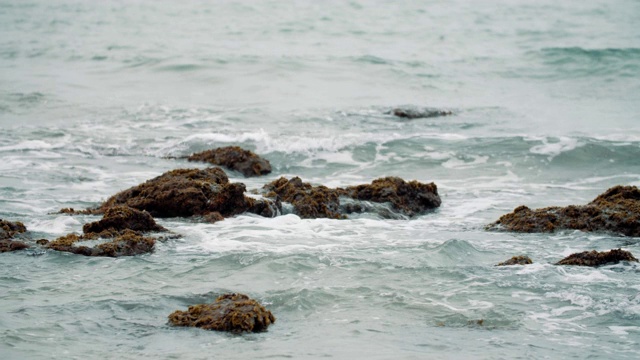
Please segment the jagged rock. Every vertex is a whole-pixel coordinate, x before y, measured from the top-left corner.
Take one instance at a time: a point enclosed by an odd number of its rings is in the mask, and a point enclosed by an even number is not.
[[[553,232],[557,230],[570,229],[589,232],[596,231],[602,231],[611,232],[628,236],[640,236],[640,190],[634,186],[616,186],[609,189],[586,205],[572,205],[565,207],[550,207],[532,210],[525,206],[518,207],[511,213],[504,215],[497,221],[487,226],[487,230],[501,230],[530,233],[535,232]]]
[[[556,263],[556,265],[590,266],[594,267],[612,263],[618,263],[621,261],[639,262],[630,252],[619,249],[614,249],[604,252],[588,251],[572,254]]]
[[[144,237],[139,233],[128,229],[123,231],[111,241],[100,244],[94,247],[80,246],[76,246],[77,241],[92,240],[98,238],[97,234],[93,233],[82,235],[70,234],[59,238],[45,245],[47,247],[54,250],[89,256],[105,256],[109,257],[130,256],[147,253],[152,251],[155,244],[155,239],[150,237]]]
[[[213,304],[202,304],[190,306],[187,311],[176,311],[169,315],[169,321],[172,325],[177,326],[199,327],[206,330],[211,330],[224,331],[236,333],[247,332],[257,332],[266,331],[269,325],[275,322],[275,318],[270,311],[266,310],[261,304],[245,295],[241,294],[226,294],[217,298]]]
[[[83,227],[83,233],[108,233],[119,234],[126,229],[144,232],[163,232],[168,230],[157,224],[153,218],[148,212],[135,209],[128,206],[114,206],[106,210],[102,219],[96,222],[85,224]]]
[[[15,235],[26,232],[26,228],[23,223],[19,222],[11,222],[6,220],[0,219],[0,240],[9,239],[13,238]]]
[[[28,248],[30,246],[23,242],[14,240],[2,239],[4,240],[0,240],[0,253],[15,251],[22,250]]]
[[[375,180],[369,184],[333,189],[323,186],[313,186],[308,183],[304,183],[298,176],[288,180],[282,177],[262,187],[265,197],[276,197],[293,205],[296,214],[304,218],[325,218],[344,219],[349,213],[364,211],[370,208],[364,205],[351,203],[342,207],[340,197],[361,201],[366,201],[378,203],[389,203],[393,209],[403,215],[411,217],[440,206],[441,202],[435,183],[425,184],[415,181],[408,182],[396,177],[388,177]]]
[[[511,258],[503,262],[498,263],[496,266],[501,266],[520,265],[526,265],[531,264],[533,263],[531,259],[527,256],[519,255],[521,256],[514,256]]]
[[[433,108],[418,108],[408,107],[406,108],[395,108],[389,111],[389,113],[397,117],[410,119],[427,118],[439,117],[444,116],[448,116],[454,114],[449,110],[445,110]]]
[[[260,157],[251,151],[245,150],[237,146],[226,146],[193,154],[187,158],[190,161],[194,161],[207,162],[216,165],[224,166],[230,169],[241,172],[245,177],[249,177],[265,175],[272,171],[269,161]]]

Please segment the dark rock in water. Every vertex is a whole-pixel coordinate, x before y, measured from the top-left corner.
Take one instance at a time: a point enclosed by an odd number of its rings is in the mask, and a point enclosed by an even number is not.
[[[354,200],[381,203],[389,203],[393,210],[397,211],[403,215],[411,217],[440,206],[441,202],[435,183],[425,184],[415,181],[408,182],[396,177],[390,177],[378,179],[369,184],[333,189],[323,186],[313,186],[308,183],[304,183],[298,176],[291,179],[281,178],[263,186],[263,192],[266,197],[277,197],[284,201],[292,204],[296,214],[303,218],[328,218],[341,219],[346,218],[346,214],[354,212],[365,211],[372,207],[351,203],[346,206],[341,206],[340,197],[349,198]]]
[[[450,110],[446,110],[431,108],[393,108],[389,113],[397,117],[410,119],[427,118],[439,117],[452,115],[453,114]]]
[[[260,157],[251,151],[245,150],[237,146],[229,146],[205,151],[193,154],[187,158],[190,161],[194,161],[207,162],[216,165],[224,166],[230,169],[241,172],[246,177],[259,176],[269,174],[272,170],[269,161]]]
[[[206,169],[178,169],[167,172],[142,184],[123,191],[111,197],[99,208],[102,212],[114,206],[123,205],[148,212],[155,217],[187,217],[195,215],[205,215],[213,212],[217,212],[226,217],[242,213],[248,210],[255,202],[244,196],[245,185],[241,183],[230,183],[227,176],[221,168],[208,168]]]
[[[588,251],[572,254],[556,263],[556,265],[564,265],[587,266],[594,267],[614,263],[618,263],[621,261],[639,262],[630,252],[619,249],[613,249],[606,252]]]
[[[41,245],[43,246],[48,244],[49,242],[49,240],[45,239],[38,239],[40,240],[36,240],[36,244]]]
[[[565,207],[550,207],[532,210],[525,206],[518,207],[511,213],[504,215],[494,223],[488,225],[487,230],[501,230],[530,233],[535,232],[553,232],[557,230],[570,229],[591,232],[596,231],[611,232],[628,236],[640,236],[640,190],[634,186],[616,186],[608,190],[586,205],[572,205]]]
[[[19,241],[5,239],[1,239],[3,240],[0,240],[0,253],[15,251],[22,250],[30,247],[26,243]]]
[[[147,253],[152,251],[155,244],[155,239],[150,237],[144,237],[139,233],[132,230],[125,230],[111,241],[100,244],[94,247],[80,246],[76,246],[76,242],[95,239],[99,236],[94,233],[80,236],[75,234],[66,235],[48,243],[46,247],[54,250],[89,256],[105,256],[109,257],[130,256]]]
[[[26,228],[23,223],[19,222],[11,222],[6,220],[0,219],[0,240],[13,238],[15,235],[26,232]]]
[[[126,206],[115,206],[107,209],[104,214],[103,218],[99,221],[86,224],[83,227],[83,233],[107,233],[118,234],[127,229],[144,232],[163,232],[168,230],[157,224],[153,218],[148,212],[136,209]]]
[[[176,311],[169,315],[169,322],[175,326],[179,326],[198,327],[207,330],[225,331],[234,333],[266,331],[269,325],[275,322],[275,318],[270,311],[266,310],[261,304],[245,295],[241,294],[226,294],[217,298],[213,304],[202,304],[190,306],[187,311]]]
[[[518,256],[514,256],[508,260],[505,261],[497,264],[496,266],[501,266],[520,265],[526,265],[531,264],[533,263],[531,259],[527,256],[523,256],[522,255]]]

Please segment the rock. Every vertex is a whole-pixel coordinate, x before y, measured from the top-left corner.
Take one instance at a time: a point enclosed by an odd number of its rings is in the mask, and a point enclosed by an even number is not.
[[[246,177],[259,176],[269,174],[272,170],[269,161],[260,157],[251,151],[245,150],[237,146],[226,146],[193,154],[187,158],[190,161],[194,161],[207,162],[216,165],[224,166],[230,169],[241,172]]]
[[[409,107],[405,108],[395,108],[387,112],[397,117],[410,119],[427,118],[439,117],[444,116],[448,116],[453,114],[452,111],[433,108],[418,108]]]
[[[157,224],[153,218],[148,212],[136,209],[126,206],[115,206],[107,209],[104,214],[103,218],[99,221],[86,224],[82,227],[85,234],[90,233],[111,233],[115,235],[119,234],[126,229],[143,232],[164,232],[168,230]]]
[[[178,169],[167,172],[142,184],[123,191],[111,197],[99,208],[102,212],[114,206],[125,205],[142,211],[146,211],[155,217],[187,217],[197,215],[203,216],[216,211],[225,217],[233,216],[245,212],[256,203],[244,196],[245,185],[241,183],[229,183],[228,177],[221,168],[208,168],[206,169]]]
[[[639,262],[630,252],[619,249],[613,249],[606,252],[588,251],[572,254],[556,263],[556,265],[564,265],[587,266],[594,267],[614,263],[618,263],[621,261]]]
[[[23,223],[19,222],[11,222],[6,220],[0,219],[0,240],[9,239],[13,238],[15,235],[26,232],[26,228]]]
[[[40,240],[36,240],[36,244],[41,245],[43,246],[48,244],[49,242],[49,240],[45,239],[38,239]]]
[[[211,330],[224,331],[236,333],[249,332],[257,332],[266,331],[269,325],[275,322],[275,318],[270,311],[266,310],[261,304],[245,295],[241,294],[226,294],[217,298],[213,304],[202,304],[190,306],[187,311],[176,311],[169,315],[169,321],[172,325],[177,326],[199,327],[206,330]]]
[[[94,246],[96,247],[78,246],[74,245],[80,241],[96,239],[98,236],[94,233],[80,236],[75,234],[70,234],[59,238],[45,245],[47,247],[54,250],[89,256],[105,256],[109,257],[130,256],[147,253],[152,251],[155,244],[155,239],[150,237],[145,237],[135,231],[127,229],[110,241]]]
[[[640,190],[634,186],[617,186],[609,189],[586,205],[572,205],[565,207],[550,207],[532,210],[525,206],[518,207],[511,213],[504,215],[495,222],[486,226],[487,230],[502,230],[518,232],[552,232],[566,229],[579,230],[589,232],[597,231],[610,232],[630,236],[640,236]]]
[[[531,264],[533,263],[531,259],[527,256],[519,255],[521,256],[514,256],[508,260],[505,261],[497,264],[496,266],[501,266],[520,265],[526,265]]]
[[[288,180],[282,177],[262,187],[265,197],[276,197],[293,205],[295,213],[303,218],[322,218],[345,219],[349,213],[375,210],[372,206],[367,206],[364,202],[386,203],[390,204],[393,210],[405,216],[411,217],[440,206],[441,202],[435,183],[425,184],[415,181],[408,182],[396,177],[388,177],[375,180],[369,184],[333,189],[323,186],[313,186],[308,183],[304,183],[298,176]],[[340,197],[360,201],[360,203],[351,202],[342,206]],[[381,210],[380,215],[387,217]]]
[[[30,247],[26,243],[19,241],[5,239],[1,239],[3,240],[0,240],[0,253],[15,251],[22,250]]]

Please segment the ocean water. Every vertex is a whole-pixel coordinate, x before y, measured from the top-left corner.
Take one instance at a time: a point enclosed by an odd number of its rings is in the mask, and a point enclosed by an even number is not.
[[[167,158],[221,146],[240,145],[269,159],[275,171],[266,177],[246,179],[231,171],[228,176],[254,190],[282,175],[329,186],[355,185],[388,175],[437,184],[443,203],[437,211],[407,220],[389,220],[364,214],[347,220],[302,219],[290,213],[274,218],[241,215],[212,225],[176,218],[157,221],[184,237],[158,243],[153,254],[118,258],[91,258],[33,248],[0,256],[0,359],[60,358],[175,359],[241,358],[432,359],[640,359],[640,265],[622,264],[594,268],[562,267],[550,265],[573,252],[622,248],[640,256],[639,239],[569,231],[550,234],[487,233],[483,227],[521,204],[533,207],[586,203],[613,185],[640,185],[640,3],[632,0],[586,1],[242,1],[0,1],[0,218],[24,222],[34,238],[53,238],[75,231],[98,217],[51,214],[60,208],[92,208],[112,194],[175,168],[205,166]],[[224,292],[244,292],[266,305],[278,319],[267,332],[241,336],[168,326],[167,317],[172,311],[212,300]],[[453,116],[408,120],[385,114],[395,106],[431,107],[453,111]],[[523,253],[533,258],[534,265],[497,268],[494,264]]]

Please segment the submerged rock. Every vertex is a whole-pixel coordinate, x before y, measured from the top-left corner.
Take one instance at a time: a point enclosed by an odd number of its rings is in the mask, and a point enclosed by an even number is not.
[[[54,250],[89,256],[105,256],[109,257],[130,256],[147,253],[152,251],[155,244],[155,239],[150,237],[144,237],[139,233],[128,229],[123,231],[112,240],[92,247],[84,246],[77,246],[76,243],[81,241],[92,240],[99,238],[97,234],[93,233],[82,235],[70,234],[59,238],[46,244],[45,246]]]
[[[11,222],[6,220],[0,219],[0,253],[22,250],[30,247],[22,241],[12,240],[13,237],[19,234],[25,233],[27,229],[22,222]]]
[[[639,262],[630,252],[619,249],[614,249],[604,252],[588,251],[572,254],[555,264],[558,265],[592,266],[593,267],[614,263],[618,263],[621,261]]]
[[[533,263],[531,259],[527,256],[519,255],[521,256],[514,256],[511,258],[503,262],[498,263],[496,266],[501,266],[520,265],[526,265],[531,264]]]
[[[427,118],[439,117],[453,115],[452,111],[448,110],[439,109],[433,108],[429,108],[408,107],[404,108],[395,108],[389,111],[389,113],[397,117],[410,119]]]
[[[213,304],[202,304],[190,306],[187,311],[182,311],[178,310],[169,315],[169,322],[175,326],[179,326],[198,327],[207,330],[212,330],[232,332],[236,333],[247,332],[257,332],[266,331],[269,325],[275,322],[275,318],[273,314],[256,301],[243,294],[226,294],[217,298]]]
[[[366,184],[344,188],[331,189],[325,186],[313,186],[309,183],[303,182],[298,176],[288,180],[282,177],[262,187],[266,197],[276,197],[293,205],[296,214],[303,218],[326,218],[343,219],[350,213],[371,210],[369,206],[352,202],[345,206],[341,205],[340,197],[364,202],[389,203],[392,209],[405,216],[411,217],[440,206],[441,200],[437,192],[437,186],[433,183],[425,184],[415,181],[408,182],[396,177],[388,177],[375,180],[370,184]]]
[[[135,209],[128,206],[114,206],[106,210],[102,219],[96,222],[88,223],[83,226],[83,231],[86,235],[88,233],[119,234],[127,229],[144,232],[163,232],[168,230],[157,224],[153,218],[148,212]]]
[[[535,232],[553,232],[557,230],[570,229],[590,232],[595,231],[602,231],[611,232],[628,236],[640,236],[640,190],[634,186],[617,186],[609,189],[586,205],[572,205],[565,207],[550,207],[532,210],[525,206],[518,207],[511,213],[504,215],[497,221],[487,226],[487,230],[501,230],[530,233]]]
[[[251,151],[245,150],[237,146],[226,146],[193,154],[187,158],[190,161],[194,161],[207,162],[216,165],[224,166],[230,169],[241,172],[246,177],[259,176],[269,174],[272,170],[269,161],[260,157]]]

